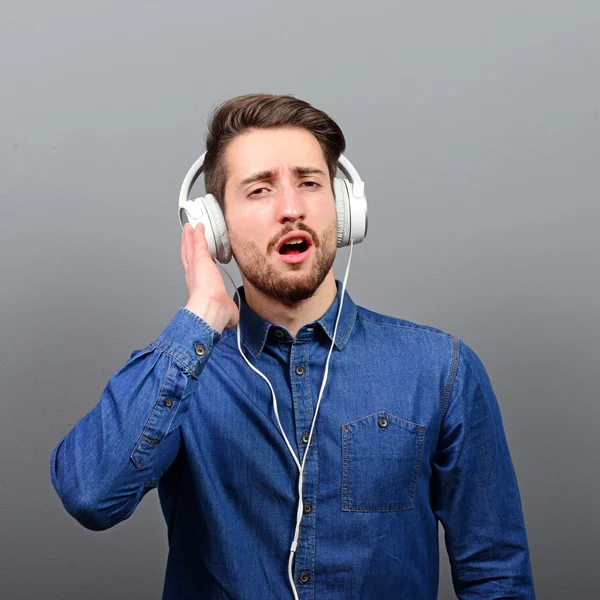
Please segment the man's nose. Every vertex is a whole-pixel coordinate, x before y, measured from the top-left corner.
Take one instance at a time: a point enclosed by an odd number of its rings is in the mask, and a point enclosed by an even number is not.
[[[285,182],[281,188],[278,200],[278,221],[284,223],[287,221],[293,221],[305,218],[305,211],[304,204],[300,196],[299,192],[293,184]]]

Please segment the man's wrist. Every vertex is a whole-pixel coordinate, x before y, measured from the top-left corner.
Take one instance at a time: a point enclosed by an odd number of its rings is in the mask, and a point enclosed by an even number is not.
[[[194,313],[206,322],[211,327],[219,333],[222,333],[229,320],[227,312],[220,303],[210,298],[189,299],[189,301],[184,307]]]

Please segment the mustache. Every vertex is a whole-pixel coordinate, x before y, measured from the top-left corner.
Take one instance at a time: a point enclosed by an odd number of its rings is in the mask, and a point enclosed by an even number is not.
[[[267,249],[267,253],[271,253],[276,248],[278,243],[284,236],[293,231],[302,231],[309,234],[313,245],[318,248],[320,245],[320,241],[315,231],[307,225],[301,222],[294,224],[288,224],[274,239],[269,242]]]

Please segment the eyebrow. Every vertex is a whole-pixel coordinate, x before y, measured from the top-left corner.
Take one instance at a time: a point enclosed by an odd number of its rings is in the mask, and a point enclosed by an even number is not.
[[[264,171],[257,172],[242,180],[237,186],[241,188],[256,182],[266,180],[272,180],[276,178],[276,174],[274,170],[266,170]],[[297,166],[292,168],[292,172],[297,176],[318,175],[325,176],[325,173],[320,169],[312,167],[301,167]]]

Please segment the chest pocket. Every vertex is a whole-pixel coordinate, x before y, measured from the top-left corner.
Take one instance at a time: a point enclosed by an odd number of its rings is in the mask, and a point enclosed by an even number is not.
[[[380,412],[342,426],[342,486],[341,507],[343,511],[375,512],[413,509],[417,478],[423,453],[424,439],[424,426],[401,419],[386,412]]]

